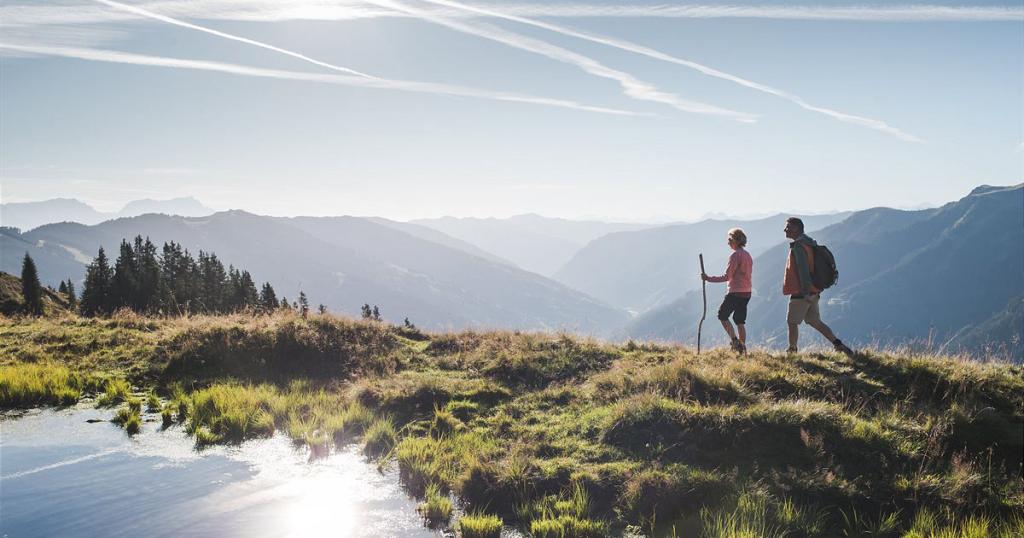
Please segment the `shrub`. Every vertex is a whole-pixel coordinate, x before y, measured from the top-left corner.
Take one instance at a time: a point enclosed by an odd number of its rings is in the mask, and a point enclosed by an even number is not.
[[[481,512],[474,512],[463,515],[459,520],[459,530],[463,538],[500,538],[503,523],[502,519],[494,515],[485,514]]]

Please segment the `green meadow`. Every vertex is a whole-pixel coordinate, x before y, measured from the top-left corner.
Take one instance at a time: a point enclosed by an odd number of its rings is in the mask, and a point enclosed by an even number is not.
[[[629,342],[620,346],[563,334],[503,332],[427,333],[377,322],[286,313],[157,319],[121,313],[107,319],[67,317],[0,319],[0,407],[66,406],[91,397],[96,405],[118,407],[116,419],[130,434],[138,430],[141,408],[160,413],[165,427],[181,424],[200,447],[284,433],[316,455],[357,442],[378,465],[396,465],[407,492],[423,501],[419,509],[427,524],[452,527],[463,536],[495,536],[504,523],[537,537],[590,537],[616,533],[653,536],[749,537],[854,536],[958,537],[1024,535],[1024,373],[1020,366],[890,352],[868,352],[851,358],[831,353],[784,354],[754,351],[743,358],[719,348],[697,355],[689,348]]]

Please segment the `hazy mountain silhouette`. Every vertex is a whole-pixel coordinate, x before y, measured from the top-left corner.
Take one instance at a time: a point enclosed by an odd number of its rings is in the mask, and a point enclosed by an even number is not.
[[[27,230],[46,224],[66,221],[87,224],[95,224],[112,217],[112,215],[100,212],[88,205],[76,199],[58,198],[44,201],[0,204],[0,225]]]
[[[949,351],[967,348],[997,347],[1015,340],[1014,354],[1021,360],[1021,298],[1024,294],[1024,248],[1024,187],[979,187],[964,198],[938,208],[914,211],[878,208],[857,212],[842,221],[810,235],[830,248],[836,256],[840,273],[839,284],[823,293],[823,317],[846,342],[888,344],[914,342]],[[784,346],[786,297],[781,294],[781,279],[789,246],[780,243],[754,259],[754,292],[747,325],[752,344]],[[699,290],[635,319],[625,331],[631,336],[693,342],[701,309]],[[716,339],[722,338],[713,313],[725,292],[723,286],[709,286],[709,317],[704,335]],[[805,328],[802,345],[821,343],[820,336]]]
[[[202,204],[199,200],[192,197],[181,197],[165,200],[144,199],[132,201],[126,204],[116,216],[121,217],[129,217],[152,213],[156,213],[189,217],[198,217],[213,214],[215,210]]]
[[[174,239],[195,254],[199,249],[215,252],[221,260],[249,270],[257,281],[270,281],[279,294],[295,300],[301,288],[315,305],[322,302],[332,311],[357,315],[362,303],[378,304],[385,319],[399,322],[405,317],[426,328],[497,327],[532,329],[563,329],[603,334],[626,322],[625,314],[551,280],[503,263],[494,262],[363,218],[347,217],[317,218],[283,218],[259,216],[237,210],[194,218],[151,214],[108,221],[92,226],[70,223],[49,224],[15,237],[10,230],[3,244],[2,270],[14,273],[26,248],[37,259],[41,280],[48,285],[69,277],[79,283],[84,276],[84,264],[73,262],[72,252],[81,251],[93,256],[101,244],[114,259],[121,239],[139,234],[150,237],[158,245]],[[61,263],[37,257],[40,249],[61,259]]]
[[[440,231],[450,236],[469,243],[500,258],[508,260],[524,269],[548,276],[552,275],[581,248],[591,241],[608,233],[646,228],[650,225],[633,223],[615,223],[596,221],[580,221],[545,217],[534,214],[525,214],[506,218],[464,218],[446,217],[435,219],[419,219],[412,222]]]
[[[90,225],[99,223],[113,218],[137,216],[148,213],[158,213],[185,216],[202,216],[211,214],[215,211],[190,196],[164,200],[143,199],[129,202],[119,212],[107,213],[98,211],[84,202],[74,199],[60,198],[34,202],[0,204],[0,225],[18,228],[25,231],[47,224],[63,222],[73,222]]]
[[[785,240],[781,232],[787,215],[780,214],[772,217],[753,220],[710,220],[689,224],[673,224],[642,230],[613,233],[594,240],[578,252],[553,276],[556,280],[615,306],[641,312],[676,299],[700,285],[698,254],[703,251],[708,274],[721,274],[730,252],[726,244],[726,232],[733,227],[743,227],[749,239],[747,249],[754,256]],[[803,217],[808,230],[818,229],[844,219],[849,213]]]

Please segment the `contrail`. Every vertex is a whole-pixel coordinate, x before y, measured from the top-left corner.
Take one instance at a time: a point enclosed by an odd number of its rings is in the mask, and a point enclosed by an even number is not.
[[[252,45],[302,60],[312,64],[348,74],[369,78],[377,78],[370,75],[348,68],[328,63],[291,51],[262,42],[204,27],[166,16],[141,8],[110,0],[93,0],[99,3],[121,10],[168,23],[174,25],[199,31],[227,39]]]
[[[802,5],[794,6],[770,5],[641,3],[619,4],[553,3],[501,3],[502,12],[527,17],[566,18],[586,18],[590,17],[621,18],[709,19],[732,18],[786,20],[876,22],[1024,22],[1024,7],[1012,6],[876,5]],[[141,7],[180,17],[225,20],[268,21],[295,20],[350,20],[383,17],[404,17],[408,15],[367,5],[357,1],[324,3],[297,3],[267,0],[162,0],[144,3]],[[0,19],[7,25],[58,24],[80,24],[114,22],[134,19],[127,14],[66,4],[62,5],[0,5]],[[440,14],[455,17],[473,16],[456,9],[444,9]]]
[[[471,25],[464,22],[388,0],[369,0],[375,5],[392,9],[472,35],[499,42],[509,46],[541,55],[557,61],[574,65],[591,75],[617,81],[626,95],[635,99],[665,104],[685,112],[723,116],[742,122],[751,123],[757,120],[757,115],[723,108],[713,105],[683,99],[673,94],[665,92],[650,84],[637,79],[630,74],[608,67],[589,57],[549,43],[484,24]]]
[[[340,85],[406,91],[442,95],[467,97],[542,105],[615,115],[642,116],[646,114],[611,108],[586,105],[571,101],[503,92],[497,92],[444,84],[345,75],[308,73],[258,68],[226,63],[145,55],[98,49],[0,43],[0,48],[25,53],[72,58],[90,61],[188,69],[226,73],[244,76],[317,82]]]
[[[473,6],[450,0],[422,0],[429,3],[450,8],[461,9],[475,14],[504,19],[540,28],[557,33],[631,52],[652,58],[694,69],[706,75],[732,82],[748,88],[780,97],[794,103],[807,110],[823,114],[844,122],[858,125],[890,134],[904,140],[914,142],[923,142],[920,138],[891,126],[883,121],[864,117],[813,105],[794,94],[715,69],[696,62],[680,58],[631,42],[587,33],[542,21],[504,13],[490,9]]]
[[[49,470],[79,463],[106,456],[120,451],[116,449],[112,449],[76,458],[66,460],[14,473],[0,477],[0,481],[12,479],[34,474]]]

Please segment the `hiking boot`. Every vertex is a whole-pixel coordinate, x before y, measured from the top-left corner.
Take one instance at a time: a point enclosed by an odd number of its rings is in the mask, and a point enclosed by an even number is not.
[[[746,350],[745,345],[737,338],[733,338],[731,344],[731,349],[742,355],[745,354]]]
[[[854,351],[850,348],[844,344],[843,344],[841,340],[837,338],[833,343],[835,351],[837,351],[846,355],[849,357],[853,357]]]
[[[798,349],[795,347],[788,347],[787,349],[787,353],[790,354],[794,354],[798,353]]]

